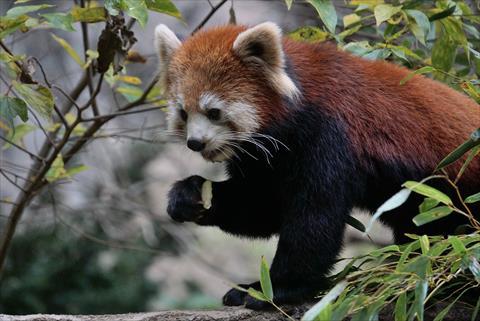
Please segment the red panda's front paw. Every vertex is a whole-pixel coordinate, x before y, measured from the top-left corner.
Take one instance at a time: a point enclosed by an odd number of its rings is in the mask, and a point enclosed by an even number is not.
[[[200,220],[205,215],[207,211],[204,207],[202,200],[201,189],[202,191],[202,185],[205,181],[204,177],[196,176],[191,176],[181,181],[176,182],[173,186],[168,195],[169,203],[168,202],[167,212],[170,217],[177,222],[194,221]]]

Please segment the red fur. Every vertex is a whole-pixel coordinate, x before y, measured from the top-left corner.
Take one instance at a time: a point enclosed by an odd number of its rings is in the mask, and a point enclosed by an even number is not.
[[[360,159],[371,158],[388,161],[399,161],[422,169],[433,170],[438,162],[456,147],[466,140],[473,131],[480,126],[480,106],[462,94],[441,83],[422,76],[416,76],[402,86],[399,82],[411,72],[405,68],[381,61],[368,61],[338,50],[333,45],[324,43],[314,45],[285,39],[284,48],[286,55],[291,63],[306,105],[322,108],[329,114],[346,123],[349,138]],[[258,107],[261,125],[266,125],[288,116],[288,111],[281,98],[268,84],[267,80],[254,66],[246,64],[234,55],[231,48],[238,34],[247,28],[239,26],[225,26],[199,32],[185,42],[173,58],[169,74],[169,86],[179,86],[190,89],[185,94],[186,108],[196,108],[200,94],[206,90],[211,90],[227,100],[240,100],[247,101]],[[480,176],[480,161],[477,157],[464,175],[466,180],[478,180]],[[452,173],[459,170],[460,162],[450,168]]]

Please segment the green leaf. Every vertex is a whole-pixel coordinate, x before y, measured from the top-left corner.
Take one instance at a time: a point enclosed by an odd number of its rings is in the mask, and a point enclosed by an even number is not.
[[[14,32],[20,28],[24,26],[25,22],[30,18],[26,15],[22,15],[17,17],[12,18],[6,17],[1,17],[0,15],[0,39],[2,39],[8,35]]]
[[[414,19],[415,23],[410,23],[409,25],[410,29],[416,38],[424,45],[426,45],[426,37],[430,31],[430,22],[428,18],[422,11],[416,10],[405,10],[407,15]]]
[[[425,300],[428,290],[428,283],[426,280],[422,280],[417,283],[415,290],[415,298],[413,303],[414,309],[415,312],[419,321],[423,321],[424,319],[424,306]]]
[[[475,194],[474,194],[467,197],[464,201],[466,203],[475,203],[480,201],[480,192]]]
[[[0,96],[0,117],[6,121],[12,129],[14,126],[14,118],[18,115],[23,122],[28,121],[28,111],[26,103],[23,100],[16,98],[4,96]]]
[[[346,281],[341,281],[334,286],[322,299],[308,310],[304,315],[300,321],[312,321],[316,320],[318,315],[320,315],[325,308],[331,303],[344,291],[348,284]]]
[[[307,2],[311,4],[316,10],[319,14],[320,18],[325,25],[328,30],[333,34],[335,34],[335,30],[337,23],[337,14],[334,6],[331,0],[307,0]]]
[[[19,124],[12,130],[10,135],[9,136],[9,140],[18,145],[23,145],[22,141],[25,136],[36,129],[36,127],[28,124]],[[4,150],[8,149],[11,145],[7,142],[3,147]]]
[[[116,91],[120,93],[130,102],[132,102],[138,99],[143,95],[143,91],[140,87],[129,85],[122,85],[115,89]]]
[[[442,203],[448,205],[453,205],[453,203],[449,196],[438,190],[425,184],[414,181],[408,181],[401,185],[417,193],[433,199],[437,200]]]
[[[396,14],[400,12],[402,8],[402,6],[393,6],[389,4],[380,4],[374,7],[374,14],[376,21],[376,25],[378,26],[383,22],[388,20]]]
[[[452,213],[453,210],[450,207],[446,206],[440,206],[419,214],[414,217],[413,220],[416,226],[420,226],[431,222],[447,216]]]
[[[183,17],[177,8],[171,1],[172,0],[146,0],[145,2],[148,9],[157,12],[169,15],[174,17],[180,19]]]
[[[395,305],[395,310],[394,314],[395,318],[395,321],[406,321],[407,319],[407,299],[406,292],[402,292],[400,296],[398,297],[396,302]]]
[[[419,239],[422,252],[422,254],[426,255],[429,252],[430,248],[430,243],[427,235],[422,235]]]
[[[285,0],[286,6],[287,4],[287,9],[290,10],[293,3],[293,0]]]
[[[118,15],[119,11],[123,11],[130,16],[134,18],[139,22],[143,28],[147,22],[148,18],[148,10],[146,5],[145,0],[105,0],[105,7],[111,15]]]
[[[73,22],[73,18],[71,14],[70,13],[64,14],[66,13],[48,13],[46,14],[42,14],[41,16],[47,19],[47,20],[51,26],[67,31],[76,31],[72,24]]]
[[[50,168],[47,172],[45,176],[46,180],[51,183],[57,180],[67,177],[67,172],[64,167],[64,162],[61,154],[58,154],[52,164]]]
[[[424,200],[419,207],[419,212],[421,213],[426,212],[431,209],[435,207],[439,204],[439,201],[431,198],[425,198]]]
[[[14,7],[7,11],[6,16],[14,18],[23,15],[27,13],[33,12],[52,7],[54,7],[54,5],[42,4],[40,5],[34,5],[20,6]]]
[[[456,8],[456,6],[454,5],[444,10],[429,17],[429,21],[433,21],[442,19],[447,17],[451,15],[455,12]]]
[[[361,222],[354,217],[350,215],[346,217],[346,223],[356,229],[361,232],[365,232],[366,230],[366,229],[362,222]]]
[[[374,49],[373,48],[368,42],[369,41],[362,41],[358,42],[351,42],[344,46],[343,49],[355,55],[359,56],[363,56]]]
[[[267,302],[269,301],[262,292],[256,290],[252,288],[249,288],[248,291],[248,295],[249,295],[254,298],[261,301],[265,301]]]
[[[472,133],[469,140],[468,140],[457,148],[443,159],[438,165],[436,169],[437,170],[439,170],[451,164],[459,159],[466,153],[477,146],[480,146],[480,128],[477,129],[477,130]]]
[[[52,94],[50,90],[44,86],[31,84],[21,84],[16,81],[12,81],[13,86],[17,92],[23,99],[27,104],[37,111],[43,116],[50,117],[53,109],[54,103],[54,99]]]
[[[261,288],[263,293],[268,300],[271,301],[273,300],[273,290],[271,281],[270,276],[268,264],[264,257],[262,256],[261,262],[260,279]]]
[[[466,253],[466,249],[465,246],[460,240],[457,236],[450,236],[449,235],[448,240],[452,246],[456,254],[461,254]]]
[[[475,278],[475,279],[479,284],[480,282],[480,264],[476,258],[472,256],[470,256],[469,259],[468,267],[471,272]]]
[[[404,78],[400,81],[400,85],[402,85],[406,83],[406,82],[410,80],[416,75],[421,74],[430,73],[436,70],[434,67],[429,66],[425,66],[421,68],[420,68],[409,74]]]
[[[53,34],[52,35],[52,36],[56,42],[58,42],[65,50],[74,60],[74,61],[81,66],[85,65],[84,64],[84,62],[70,44],[65,40]]]
[[[96,7],[84,8],[76,6],[72,9],[71,13],[72,17],[75,22],[81,22],[92,23],[101,22],[106,20],[106,11],[104,7]]]
[[[472,314],[471,321],[476,321],[477,319],[478,313],[480,309],[480,295],[479,297],[476,304]]]
[[[142,27],[146,27],[145,26],[148,20],[148,12],[147,7],[145,3],[145,0],[124,0],[125,6],[126,4],[125,12],[130,16],[134,18],[139,22]]]
[[[316,42],[322,42],[328,39],[329,33],[325,32],[321,28],[317,27],[305,26],[307,27],[301,27],[295,30],[288,34],[289,37],[295,40],[300,41],[304,41],[313,43]]]
[[[433,47],[431,56],[432,64],[435,68],[448,72],[452,67],[455,59],[457,47],[456,43],[448,34],[442,33],[436,40]]]
[[[408,189],[404,188],[398,192],[382,204],[376,211],[373,215],[368,224],[365,233],[368,234],[374,223],[383,213],[394,209],[402,205],[407,200],[411,193],[412,192]]]
[[[361,17],[355,13],[350,14],[346,15],[343,18],[343,22],[344,28],[348,28],[348,27],[361,21]]]
[[[80,165],[73,167],[66,170],[66,175],[70,177],[71,177],[79,173],[89,169],[89,167],[84,165]]]

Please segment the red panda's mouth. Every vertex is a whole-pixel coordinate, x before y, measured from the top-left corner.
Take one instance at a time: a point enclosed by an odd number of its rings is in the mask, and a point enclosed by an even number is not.
[[[222,146],[211,150],[205,150],[201,152],[202,157],[207,160],[213,162],[221,162],[226,160],[230,158],[231,154],[231,150],[227,147]]]

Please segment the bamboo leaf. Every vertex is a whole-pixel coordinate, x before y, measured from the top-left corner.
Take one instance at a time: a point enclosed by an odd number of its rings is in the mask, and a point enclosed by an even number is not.
[[[266,298],[270,301],[272,301],[274,296],[273,291],[269,270],[268,264],[264,257],[262,256],[261,262],[260,281],[262,291]]]
[[[406,292],[402,292],[400,296],[398,297],[396,302],[395,305],[395,310],[394,314],[395,318],[395,321],[406,321],[407,319],[407,299]]]
[[[467,203],[475,203],[480,201],[480,192],[475,194],[474,194],[467,197],[464,202]]]
[[[414,71],[409,74],[404,78],[400,81],[400,85],[402,85],[406,83],[406,82],[410,80],[416,75],[428,73],[430,73],[436,70],[434,67],[429,66],[425,66],[423,67],[418,69]]]
[[[262,292],[256,290],[252,288],[249,288],[248,291],[248,295],[249,295],[254,298],[261,301],[265,301],[267,302],[269,301]]]
[[[405,203],[409,196],[410,196],[411,192],[409,189],[404,188],[394,195],[378,208],[370,220],[366,228],[366,229],[365,233],[368,234],[374,223],[383,213],[394,209],[400,206],[404,203]]]
[[[480,128],[479,128],[469,137],[471,138],[458,147],[452,152],[443,159],[437,166],[436,170],[439,170],[451,164],[459,159],[466,153],[470,150],[477,146],[480,146]]]
[[[402,185],[410,190],[427,197],[437,200],[442,203],[448,205],[453,205],[453,203],[449,196],[438,190],[425,184],[414,181],[407,181]]]
[[[322,299],[306,312],[300,321],[312,321],[316,320],[317,316],[321,314],[323,310],[339,296],[349,284],[345,281],[341,281],[334,286]]]
[[[361,222],[354,217],[350,215],[346,217],[346,223],[356,229],[361,232],[365,232],[366,230],[366,229],[362,222]]]
[[[413,304],[415,312],[419,321],[423,321],[424,319],[424,306],[425,300],[428,290],[428,282],[425,280],[421,280],[421,281],[417,283],[415,290],[415,299]]]
[[[450,207],[446,206],[440,206],[419,214],[414,217],[413,220],[416,226],[420,226],[431,222],[447,216],[453,212],[453,211]]]
[[[437,200],[430,198],[425,198],[424,200],[419,207],[419,212],[421,213],[426,212],[431,209],[437,206],[440,202]]]

